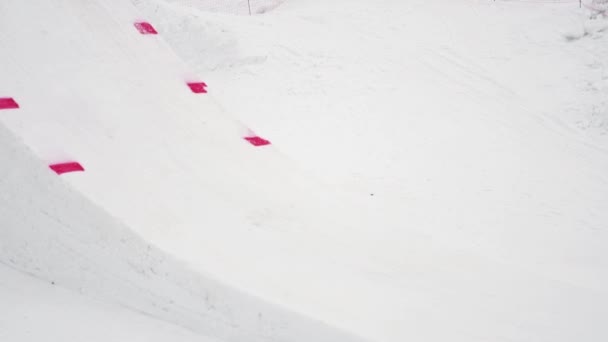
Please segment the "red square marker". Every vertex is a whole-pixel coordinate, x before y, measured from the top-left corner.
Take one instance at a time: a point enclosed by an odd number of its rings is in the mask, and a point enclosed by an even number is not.
[[[19,108],[19,106],[17,102],[12,98],[0,98],[0,110],[5,109],[15,109]]]
[[[80,163],[76,162],[65,162],[67,163],[62,163],[52,164],[48,166],[59,175],[70,172],[84,171],[84,169]]]
[[[207,87],[206,83],[202,82],[189,82],[187,84],[193,93],[207,93],[206,87]]]
[[[272,144],[269,141],[258,136],[253,136],[251,137],[245,137],[244,139],[246,140],[254,146],[263,146]]]
[[[150,23],[146,22],[135,22],[134,25],[141,34],[158,34],[158,33],[155,29]]]

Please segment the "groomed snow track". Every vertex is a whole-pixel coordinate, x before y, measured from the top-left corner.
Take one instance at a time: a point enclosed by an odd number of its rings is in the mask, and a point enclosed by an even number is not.
[[[55,2],[9,0],[0,2],[0,98],[10,99],[0,113],[0,263],[52,284],[113,303],[184,327],[202,335],[229,341],[352,341],[356,339],[313,320],[289,312],[231,288],[190,269],[140,238],[128,225],[136,222],[111,209],[130,207],[137,214],[129,217],[134,220],[151,208],[145,197],[165,191],[163,184],[146,183],[146,169],[166,169],[168,187],[183,184],[204,166],[207,182],[212,183],[228,179],[223,170],[234,170],[235,161],[246,163],[257,150],[243,139],[253,134],[224,114],[206,94],[189,90],[187,82],[198,81],[164,43],[160,35],[144,35],[147,26],[136,25],[144,20],[128,2],[63,0]],[[213,210],[213,203],[189,203],[185,200],[174,205],[175,210]],[[84,172],[56,175],[48,165],[59,165],[58,170],[71,171],[66,166],[83,165]],[[181,132],[184,141],[165,142],[164,133]],[[128,186],[139,195],[140,204],[122,192]],[[234,173],[252,176],[252,170],[237,169]],[[170,221],[157,223],[171,232]],[[128,219],[124,223],[116,219],[117,215]],[[171,182],[177,178],[184,178],[182,183]],[[184,170],[170,169],[179,164]]]

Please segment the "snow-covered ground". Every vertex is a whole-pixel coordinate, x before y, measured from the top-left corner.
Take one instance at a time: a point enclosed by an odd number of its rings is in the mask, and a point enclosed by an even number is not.
[[[154,319],[126,308],[91,299],[47,282],[30,277],[0,264],[0,299],[4,308],[0,312],[0,340],[5,341],[35,341],[43,339],[50,342],[58,342],[70,340],[84,340],[94,342],[135,341],[140,342],[155,341],[214,342],[218,340],[205,337],[161,320]]]
[[[21,309],[0,308],[0,339],[15,341],[96,337],[109,326],[108,341],[138,338],[143,341],[219,339],[229,341],[409,341],[602,341],[607,339],[608,295],[608,55],[608,21],[574,1],[354,1],[288,0],[267,14],[248,17],[207,12],[214,1],[155,0],[126,2],[65,0],[54,2],[8,0],[0,2],[0,97],[14,96],[22,108],[0,111],[0,298]],[[59,176],[45,170],[46,164],[66,160],[79,160],[87,171]],[[139,20],[151,21],[160,35],[139,35],[132,24]],[[274,145],[255,148],[241,139],[256,132]],[[206,81],[210,94],[191,94],[184,81]],[[70,336],[68,320],[80,325]]]
[[[212,92],[228,111],[272,138],[284,154],[325,181],[359,197],[366,197],[373,210],[383,211],[390,225],[410,226],[451,243],[458,243],[508,262],[514,262],[544,273],[604,289],[608,273],[596,271],[608,267],[608,259],[602,258],[608,222],[608,199],[606,185],[608,141],[608,31],[606,20],[588,20],[588,12],[570,3],[555,4],[453,1],[386,2],[372,6],[364,2],[307,2],[305,6],[300,2],[290,2],[271,14],[244,22],[200,14],[199,18],[183,10],[162,12],[162,18],[174,18],[167,24],[168,40],[177,53],[217,85]],[[215,50],[223,51],[216,60],[207,56]],[[180,29],[197,34],[179,36]]]

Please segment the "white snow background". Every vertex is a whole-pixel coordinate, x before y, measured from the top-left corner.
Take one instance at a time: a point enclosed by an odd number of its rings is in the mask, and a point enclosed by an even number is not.
[[[0,97],[14,97],[21,107],[0,112],[0,341],[410,341],[604,341],[608,339],[608,24],[601,1],[546,1],[422,0],[400,1],[315,0],[257,1],[253,17],[235,12],[236,2],[161,0],[121,2],[105,0],[0,1]],[[55,175],[46,165],[71,159],[82,163],[86,172]],[[159,35],[140,35],[132,25],[142,19],[154,25]],[[209,94],[192,94],[184,82],[202,79],[208,86]],[[271,141],[273,145],[254,148],[241,138],[255,133]]]

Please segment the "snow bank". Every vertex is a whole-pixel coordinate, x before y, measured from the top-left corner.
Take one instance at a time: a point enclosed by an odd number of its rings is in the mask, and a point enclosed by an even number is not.
[[[68,340],[84,340],[92,342],[127,341],[161,342],[169,340],[177,340],[183,342],[216,342],[220,340],[204,337],[192,331],[168,322],[157,319],[117,304],[94,299],[45,280],[37,279],[9,267],[0,263],[0,300],[3,304],[3,308],[0,312],[0,341],[35,341],[60,342]]]
[[[299,286],[292,276],[277,279],[272,288],[255,286],[258,275],[241,273],[241,283],[260,294],[374,339],[391,341],[418,340],[568,340],[585,333],[589,339],[602,339],[607,332],[596,318],[601,316],[594,301],[605,302],[608,279],[606,251],[608,216],[606,102],[606,36],[600,32],[573,42],[564,38],[571,30],[583,30],[589,13],[575,2],[561,3],[469,1],[307,1],[289,1],[270,15],[239,20],[169,6],[139,7],[160,23],[173,50],[217,86],[214,95],[228,111],[269,136],[277,148],[326,184],[324,199],[334,195],[326,189],[340,189],[349,194],[347,212],[314,216],[318,218],[306,233],[323,226],[336,250],[326,258],[340,265],[333,273],[330,265],[314,266],[314,280],[302,281],[297,296],[288,291]],[[346,309],[354,299],[363,310],[354,312]],[[318,254],[322,244],[303,239]],[[313,293],[326,299],[311,304]],[[281,214],[269,206],[267,217]],[[269,263],[283,273],[298,274]],[[270,223],[262,220],[260,227],[269,229]]]
[[[0,4],[1,45],[0,64],[8,70],[0,79],[0,95],[13,97],[20,106],[0,111],[0,262],[46,281],[174,323],[205,335],[232,341],[332,341],[353,339],[318,322],[290,313],[203,276],[156,248],[153,242],[142,240],[132,229],[146,231],[141,222],[156,222],[149,230],[156,233],[157,242],[163,240],[163,235],[179,235],[179,220],[162,220],[168,212],[154,208],[168,207],[177,218],[186,211],[212,220],[215,230],[235,222],[220,190],[207,197],[206,210],[218,209],[215,214],[201,212],[202,202],[193,202],[187,198],[188,190],[215,191],[204,184],[230,180],[228,172],[242,161],[230,154],[251,155],[255,150],[243,138],[248,131],[226,116],[212,100],[191,92],[186,83],[194,77],[156,35],[140,35],[133,23],[143,20],[132,6],[106,1],[23,2],[10,0]],[[47,165],[76,159],[86,171],[58,176]],[[256,171],[235,169],[241,176],[273,178],[267,171],[274,166],[270,163]],[[242,177],[227,194],[244,190],[238,188],[242,183],[254,195],[258,186],[247,177]],[[172,195],[183,199],[172,204],[159,204]],[[189,171],[188,161],[198,161],[196,172]],[[255,201],[255,197],[240,199],[246,203]]]
[[[0,173],[0,263],[55,284],[95,298],[100,298],[179,325],[202,334],[232,341],[338,341],[350,339],[320,324],[278,309],[246,295],[230,289],[215,281],[201,277],[139,238],[126,227],[72,189],[32,155],[20,140],[0,125],[0,154],[2,158]]]

